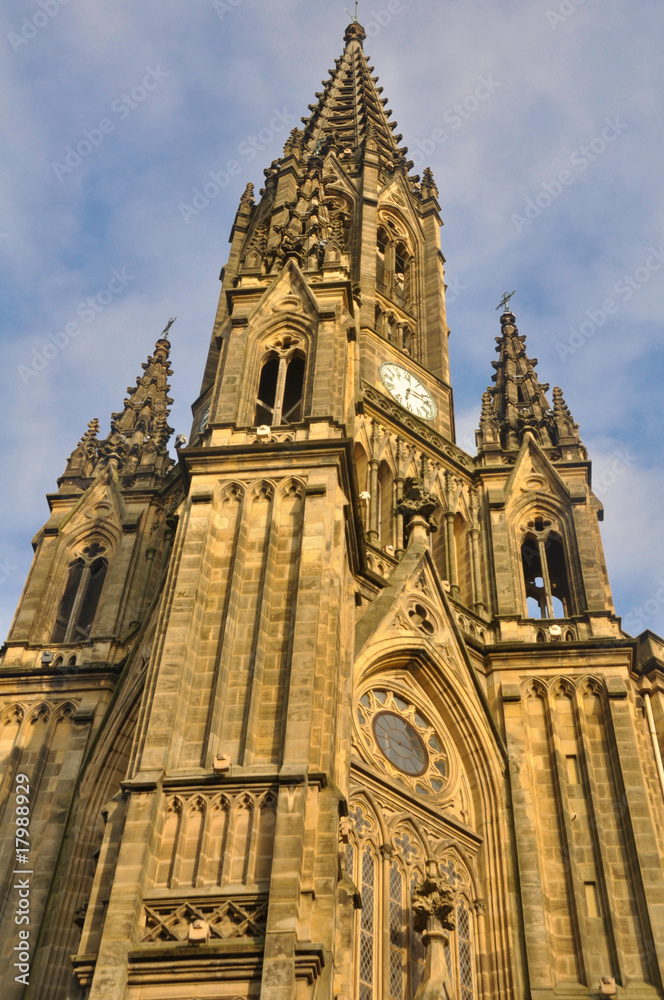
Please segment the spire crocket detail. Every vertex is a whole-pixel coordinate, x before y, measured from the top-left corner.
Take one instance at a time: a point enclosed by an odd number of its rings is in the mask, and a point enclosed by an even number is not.
[[[174,320],[170,320],[156,344],[154,351],[142,365],[144,374],[137,377],[135,386],[128,387],[123,410],[112,414],[109,434],[102,440],[98,440],[99,424],[97,419],[91,421],[85,434],[68,460],[65,472],[59,481],[61,488],[69,488],[72,483],[83,485],[84,481],[94,478],[111,462],[121,477],[125,486],[139,483],[144,486],[164,478],[174,463],[168,456],[167,444],[174,430],[168,424],[168,417],[173,400],[167,395],[170,389],[167,378],[173,374],[170,368],[170,344],[167,335]]]
[[[496,338],[498,361],[492,362],[495,374],[491,377],[496,386],[487,389],[483,396],[477,443],[479,455],[485,463],[490,454],[517,455],[526,433],[531,433],[541,446],[559,457],[585,459],[587,455],[580,441],[578,429],[564,403],[560,389],[554,389],[554,409],[552,410],[546,396],[550,385],[540,382],[536,373],[537,359],[527,357],[525,336],[519,334],[514,314],[503,300],[504,310],[500,318],[502,330],[501,336]]]

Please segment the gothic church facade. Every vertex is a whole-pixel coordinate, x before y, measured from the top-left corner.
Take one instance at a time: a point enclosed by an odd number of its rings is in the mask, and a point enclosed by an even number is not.
[[[664,979],[663,643],[655,635],[627,636],[614,612],[586,451],[561,391],[540,382],[508,303],[501,317],[492,385],[483,396],[476,456],[455,445],[438,194],[430,169],[416,177],[363,50],[364,30],[355,21],[302,129],[294,129],[257,198],[248,184],[232,226],[231,248],[190,438],[169,458],[169,328],[162,333],[104,438],[92,420],[49,499],[50,517],[34,539],[35,558],[8,638],[0,653],[0,971],[3,1000],[578,1000],[582,997],[662,998]]]

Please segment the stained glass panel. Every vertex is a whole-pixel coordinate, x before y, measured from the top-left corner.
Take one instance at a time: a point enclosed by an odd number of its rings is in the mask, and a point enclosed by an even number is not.
[[[389,978],[390,1000],[404,1000],[404,974],[403,951],[404,938],[403,919],[403,893],[402,876],[397,863],[393,862],[390,869],[389,882],[389,933],[390,945],[389,968]]]
[[[473,1000],[473,977],[470,915],[466,903],[462,900],[457,909],[457,934],[460,984],[461,990],[461,1000]]]
[[[374,922],[375,900],[375,862],[371,851],[368,847],[363,851],[361,864],[362,886],[361,890],[362,904],[360,926],[359,983],[359,994],[360,1000],[373,1000],[374,996]]]

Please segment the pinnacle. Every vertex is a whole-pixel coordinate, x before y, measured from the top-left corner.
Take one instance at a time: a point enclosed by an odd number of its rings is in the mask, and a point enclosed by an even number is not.
[[[143,486],[151,479],[165,475],[172,464],[167,452],[167,444],[172,431],[167,420],[173,400],[168,396],[169,386],[166,378],[172,374],[170,367],[170,343],[167,336],[174,321],[170,319],[156,343],[154,351],[142,365],[143,373],[137,377],[135,386],[128,387],[123,409],[111,415],[110,432],[104,440],[98,440],[99,422],[96,418],[88,423],[88,428],[68,461],[66,470],[61,482],[93,478],[112,461],[127,486],[132,484],[137,478]]]
[[[526,337],[519,334],[515,316],[508,306],[509,296],[505,295],[500,305],[504,310],[500,316],[501,336],[496,338],[496,350],[500,359],[491,363],[496,372],[491,379],[496,384],[483,394],[478,441],[480,452],[495,451],[498,444],[495,434],[497,430],[502,451],[517,451],[526,432],[531,432],[544,448],[554,448],[565,445],[579,452],[583,450],[578,437],[578,425],[575,425],[559,387],[553,390],[553,410],[545,396],[550,384],[540,381],[535,371],[538,359],[529,357],[526,351]]]

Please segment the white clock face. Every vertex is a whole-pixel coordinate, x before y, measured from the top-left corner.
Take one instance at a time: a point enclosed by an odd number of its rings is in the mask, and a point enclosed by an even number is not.
[[[383,384],[394,399],[403,407],[418,417],[425,420],[433,420],[437,413],[437,406],[430,393],[417,377],[401,366],[395,363],[385,363],[380,366],[380,376]]]

